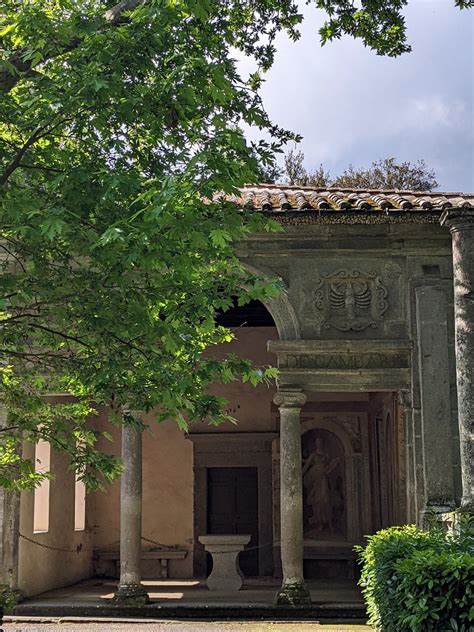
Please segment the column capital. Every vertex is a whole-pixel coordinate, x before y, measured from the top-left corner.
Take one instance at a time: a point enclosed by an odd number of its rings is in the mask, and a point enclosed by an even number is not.
[[[405,409],[411,409],[413,404],[412,399],[412,395],[411,390],[407,389],[401,389],[398,393],[398,400],[400,405]]]
[[[445,210],[441,215],[440,222],[442,226],[447,226],[452,233],[464,230],[474,230],[474,208],[454,208]]]
[[[283,389],[278,391],[275,395],[273,399],[274,403],[280,408],[288,408],[301,409],[306,401],[306,396],[301,389],[296,388],[294,389]]]

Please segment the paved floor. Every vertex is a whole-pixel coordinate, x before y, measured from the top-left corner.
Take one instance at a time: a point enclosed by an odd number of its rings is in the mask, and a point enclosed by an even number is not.
[[[116,617],[129,617],[130,613],[115,612],[115,619],[98,622],[101,607],[112,608],[111,600],[116,589],[116,580],[94,579],[71,586],[51,591],[25,601],[17,607],[14,618],[7,618],[2,630],[7,632],[231,632],[369,632],[371,628],[351,623],[325,624],[306,622],[271,622],[274,597],[279,584],[276,579],[247,580],[241,591],[229,593],[210,592],[204,583],[196,580],[157,580],[144,582],[153,603],[145,608],[156,608],[156,613],[148,612],[146,618],[125,621]],[[309,584],[313,604],[319,615],[312,614],[315,620],[321,616],[321,609],[331,608],[338,614],[326,616],[327,621],[340,621],[347,617],[339,617],[341,607],[362,613],[355,620],[365,618],[361,595],[354,581],[338,582],[318,581]],[[227,621],[227,608],[233,612],[234,621]],[[211,621],[213,616],[225,620],[220,623]],[[252,615],[259,621],[251,622]]]
[[[221,623],[197,622],[180,623],[176,622],[153,622],[133,623],[129,622],[117,623],[108,622],[104,623],[81,623],[69,621],[55,624],[17,622],[13,624],[7,622],[3,627],[4,632],[146,632],[324,632],[370,632],[372,628],[360,625],[350,625],[338,624],[322,626],[305,622],[295,623],[249,622],[225,622]]]
[[[260,578],[253,580],[246,580],[242,590],[230,592],[210,592],[203,581],[179,579],[142,581],[154,603],[166,605],[191,605],[195,604],[218,605],[227,605],[258,604],[267,605],[273,603],[276,592],[280,585],[278,581],[272,578]],[[50,591],[26,601],[21,605],[50,606],[110,603],[117,586],[117,581],[112,579],[92,579],[71,586]],[[313,603],[318,604],[361,604],[363,600],[359,589],[353,581],[316,581],[308,583]]]

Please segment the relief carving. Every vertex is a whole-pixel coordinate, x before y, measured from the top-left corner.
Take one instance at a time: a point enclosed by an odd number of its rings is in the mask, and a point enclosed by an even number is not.
[[[316,429],[306,432],[302,437],[304,520],[304,537],[311,539],[335,539],[346,538],[346,520],[344,482],[345,463],[344,458],[344,449],[340,441],[333,433],[320,429]]]
[[[369,327],[376,328],[382,316],[388,308],[387,298],[388,294],[387,288],[383,285],[381,277],[375,272],[365,272],[355,269],[350,271],[342,270],[322,276],[317,282],[316,288],[314,293],[315,301],[314,305],[317,316],[327,329],[332,327],[340,331],[363,331]]]

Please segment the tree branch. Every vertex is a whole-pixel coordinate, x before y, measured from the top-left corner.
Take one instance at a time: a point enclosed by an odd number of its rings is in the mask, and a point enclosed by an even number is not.
[[[0,177],[0,185],[4,185],[12,173],[17,169],[20,164],[23,157],[31,146],[37,141],[41,134],[44,128],[38,128],[30,137],[18,151],[15,157],[6,168],[2,175]]]
[[[8,179],[17,168],[21,166],[21,161],[24,156],[31,146],[35,144],[39,140],[47,136],[61,125],[73,119],[69,117],[59,121],[52,126],[44,125],[38,128],[30,137],[18,151],[15,157],[6,168],[2,175],[0,177],[0,186],[2,186],[6,183]]]
[[[39,329],[51,334],[55,336],[58,336],[81,345],[87,348],[91,348],[91,345],[90,345],[79,338],[72,336],[60,331],[52,329],[43,325],[40,325],[36,323],[30,323],[30,327],[35,329]]]
[[[2,70],[0,73],[0,92],[7,93],[16,86],[21,79],[30,77],[37,72],[33,68],[31,59],[24,59],[26,53],[25,49],[20,49],[15,51],[8,60],[8,64],[14,68],[14,72],[10,70]],[[141,4],[147,3],[147,0],[122,0],[103,14],[102,18],[105,22],[105,28],[114,27],[126,22],[125,13],[133,10]],[[82,39],[78,37],[74,37],[59,49],[51,51],[44,56],[44,62],[54,58],[64,53],[75,49],[81,44]]]

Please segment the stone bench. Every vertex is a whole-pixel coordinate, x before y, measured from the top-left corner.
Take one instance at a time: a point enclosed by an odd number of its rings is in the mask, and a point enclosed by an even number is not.
[[[151,549],[142,551],[141,558],[142,561],[149,560],[156,560],[160,562],[160,570],[159,577],[166,580],[168,577],[168,564],[169,560],[181,560],[185,558],[187,554],[188,550],[179,550],[175,549],[165,550],[155,550]],[[120,552],[117,550],[98,550],[94,552],[94,557],[98,562],[106,560],[109,560],[114,562],[116,566],[117,577],[120,577]]]
[[[356,543],[341,543],[330,541],[309,544],[305,541],[303,560],[328,561],[340,561],[345,563],[350,578],[354,578],[356,571],[355,565],[357,559],[357,555],[353,549]]]

